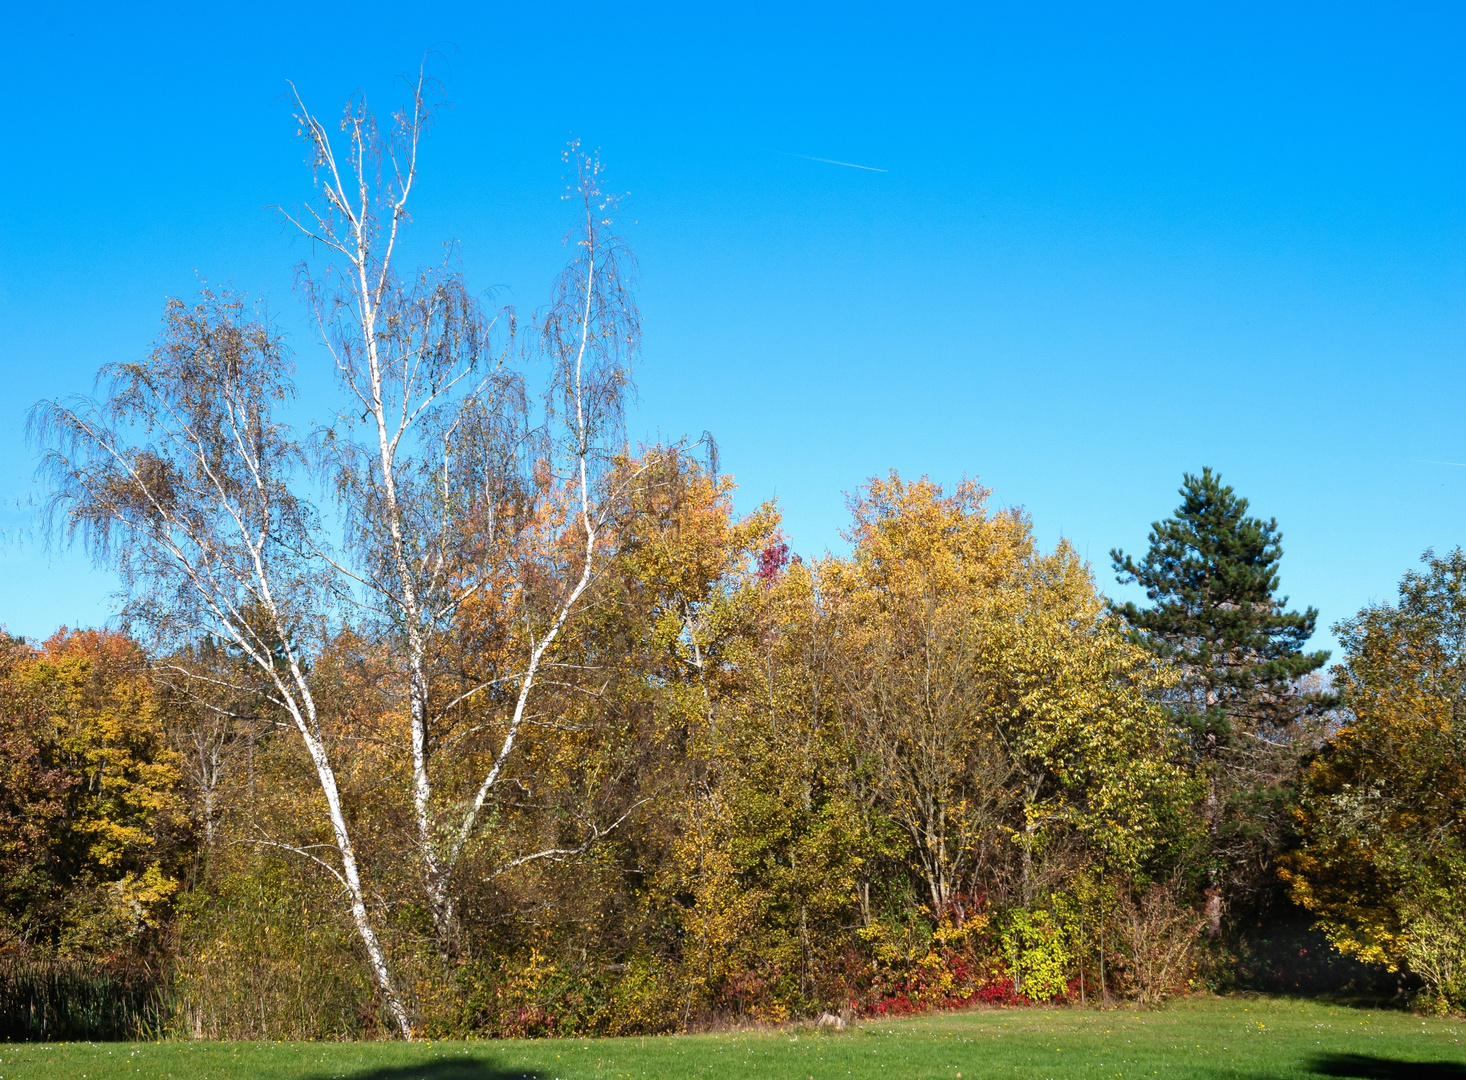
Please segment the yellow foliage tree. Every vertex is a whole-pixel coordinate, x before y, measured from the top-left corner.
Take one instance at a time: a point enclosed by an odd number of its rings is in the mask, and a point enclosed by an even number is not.
[[[12,643],[1,677],[6,732],[14,741],[17,721],[27,725],[35,779],[44,778],[42,800],[32,810],[42,810],[45,825],[38,830],[36,814],[21,815],[29,824],[30,896],[13,898],[8,908],[12,945],[69,955],[127,955],[155,946],[170,899],[179,887],[174,864],[177,841],[188,831],[177,760],[166,739],[157,698],[142,650],[124,634],[61,630],[37,649]]]
[[[1458,549],[1445,556],[1424,555],[1425,571],[1405,574],[1397,603],[1372,606],[1337,627],[1346,657],[1333,673],[1349,717],[1312,762],[1299,818],[1305,840],[1282,870],[1296,900],[1317,916],[1319,925],[1338,949],[1363,961],[1414,972],[1424,981],[1428,998],[1439,1008],[1466,1006],[1466,833],[1461,812],[1466,805],[1466,552]]]
[[[1042,860],[1078,843],[1088,845],[1121,874],[1135,875],[1178,828],[1188,780],[1172,762],[1173,746],[1157,697],[1170,675],[1155,659],[1127,641],[1097,593],[1089,570],[1066,542],[1047,555],[1037,549],[1028,520],[1019,510],[986,511],[987,490],[964,481],[950,497],[927,479],[907,483],[894,474],[871,482],[854,501],[853,557],[835,573],[846,634],[848,708],[874,769],[885,809],[909,833],[935,914],[983,881],[1007,882],[1010,900],[1029,910],[1064,871],[1064,859]]]

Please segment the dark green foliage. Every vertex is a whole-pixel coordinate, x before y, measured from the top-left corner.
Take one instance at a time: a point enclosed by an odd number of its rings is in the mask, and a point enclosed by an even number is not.
[[[1172,518],[1153,523],[1146,555],[1139,563],[1118,549],[1110,552],[1120,581],[1142,585],[1153,606],[1144,609],[1132,602],[1115,606],[1147,647],[1178,665],[1183,675],[1175,704],[1198,758],[1216,754],[1259,726],[1286,726],[1299,706],[1325,704],[1324,695],[1298,695],[1293,685],[1328,662],[1328,651],[1303,651],[1315,628],[1317,610],[1286,611],[1287,597],[1277,597],[1282,536],[1275,521],[1247,516],[1249,504],[1208,467],[1199,475],[1185,474],[1180,492],[1183,501]]]
[[[118,1040],[157,1037],[173,1015],[167,975],[151,965],[28,959],[0,957],[0,1040],[15,1041]]]
[[[1223,902],[1255,911],[1279,903],[1282,894],[1274,870],[1275,857],[1295,840],[1290,815],[1301,757],[1317,744],[1319,719],[1337,700],[1309,678],[1328,661],[1328,651],[1304,651],[1315,628],[1317,610],[1287,611],[1287,597],[1278,596],[1282,535],[1275,520],[1248,516],[1249,504],[1208,467],[1200,475],[1184,474],[1180,505],[1172,517],[1152,524],[1147,554],[1138,562],[1117,548],[1110,553],[1120,582],[1142,585],[1152,606],[1114,605],[1136,639],[1175,667],[1181,680],[1168,697],[1179,732],[1208,788],[1201,812],[1208,826],[1210,849],[1201,859],[1210,883],[1209,914],[1213,938],[1220,934]]]
[[[1405,979],[1378,965],[1367,964],[1337,951],[1309,913],[1296,909],[1270,912],[1269,917],[1249,919],[1250,925],[1234,926],[1224,945],[1207,956],[1201,973],[1211,989],[1221,992],[1237,991],[1308,996],[1345,994],[1352,999],[1387,1001],[1395,997]]]

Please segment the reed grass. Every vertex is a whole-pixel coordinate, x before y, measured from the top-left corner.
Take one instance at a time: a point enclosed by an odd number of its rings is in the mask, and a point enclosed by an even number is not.
[[[0,957],[0,1040],[19,1042],[93,1040],[100,1041],[154,1038],[164,1030],[172,1013],[170,981],[165,973],[148,965]]]

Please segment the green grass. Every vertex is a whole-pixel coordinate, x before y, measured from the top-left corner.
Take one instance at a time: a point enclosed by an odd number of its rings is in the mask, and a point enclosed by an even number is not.
[[[124,1077],[199,1080],[278,1077],[365,1080],[629,1080],[710,1077],[731,1080],[828,1080],[841,1077],[919,1080],[983,1080],[987,1078],[1117,1080],[1121,1078],[1284,1080],[1288,1078],[1353,1077],[1369,1080],[1466,1080],[1466,1021],[1424,1019],[1404,1013],[1280,999],[1202,999],[1178,1003],[1161,1012],[1029,1009],[946,1014],[909,1020],[862,1023],[839,1035],[794,1030],[655,1038],[422,1043],[210,1043],[0,1044],[0,1079],[105,1080]]]

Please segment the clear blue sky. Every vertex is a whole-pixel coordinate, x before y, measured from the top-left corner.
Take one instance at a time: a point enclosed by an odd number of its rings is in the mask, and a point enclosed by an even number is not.
[[[333,113],[356,87],[386,107],[393,81],[432,46],[454,107],[429,140],[414,230],[420,252],[457,238],[472,282],[527,308],[541,302],[561,258],[560,147],[572,133],[601,148],[614,185],[629,191],[627,234],[641,261],[646,338],[633,436],[715,433],[746,508],[777,494],[798,551],[839,547],[846,491],[890,467],[946,481],[977,474],[1001,503],[1026,505],[1045,544],[1070,537],[1111,590],[1108,549],[1143,550],[1148,523],[1173,509],[1181,473],[1211,464],[1285,530],[1284,590],[1331,621],[1384,597],[1425,547],[1466,543],[1466,465],[1466,432],[1466,7],[1455,3],[860,6],[195,4],[13,9],[0,42],[11,146],[0,179],[0,522],[13,541],[0,552],[0,621],[29,636],[107,619],[109,582],[76,555],[49,556],[27,535],[34,463],[19,430],[33,400],[88,388],[97,365],[145,352],[168,295],[189,295],[199,276],[262,294],[295,337],[308,383],[322,371],[291,284],[301,249],[267,207],[304,198],[310,181],[282,93],[292,78],[316,109]]]

